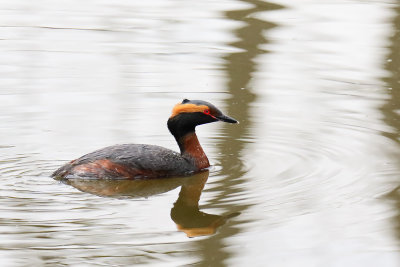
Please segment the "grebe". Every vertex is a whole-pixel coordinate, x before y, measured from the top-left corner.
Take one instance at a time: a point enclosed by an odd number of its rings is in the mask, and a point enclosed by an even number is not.
[[[185,99],[173,107],[172,114],[168,120],[168,129],[175,138],[180,148],[180,154],[169,149],[154,145],[138,144],[126,144],[110,146],[90,153],[70,162],[56,170],[51,176],[65,179],[74,178],[119,179],[151,178],[173,176],[184,176],[204,170],[210,166],[208,159],[203,150],[199,142],[195,132],[195,127],[199,125],[219,121],[231,123],[238,123],[238,121],[230,117],[223,114],[220,110],[210,103],[200,100],[191,100]]]

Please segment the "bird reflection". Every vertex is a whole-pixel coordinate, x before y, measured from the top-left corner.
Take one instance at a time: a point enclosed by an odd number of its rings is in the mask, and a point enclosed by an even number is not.
[[[183,232],[189,237],[193,237],[211,235],[215,233],[219,227],[226,223],[227,219],[238,215],[238,213],[234,213],[226,215],[220,215],[210,214],[200,211],[199,202],[202,191],[209,175],[209,171],[205,171],[189,177],[166,178],[162,179],[132,180],[102,180],[80,179],[62,179],[61,181],[76,188],[81,191],[103,197],[109,197],[123,199],[130,199],[148,197],[170,191],[180,186],[181,188],[178,199],[174,204],[171,210],[171,218],[175,223],[179,231]]]

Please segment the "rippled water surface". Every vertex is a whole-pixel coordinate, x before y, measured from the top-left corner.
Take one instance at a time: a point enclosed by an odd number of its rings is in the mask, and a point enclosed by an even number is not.
[[[25,1],[0,1],[0,248],[1,266],[129,266],[137,265],[172,266],[400,266],[400,2],[394,0],[376,1],[303,1],[278,0],[273,2],[245,0],[201,1]],[[151,143],[179,150],[165,126],[173,105],[184,98],[208,100],[239,121],[239,125],[217,123],[197,128],[200,140],[213,166],[210,171],[190,177],[145,181],[58,181],[48,177],[59,166],[86,153],[105,146],[121,143]]]

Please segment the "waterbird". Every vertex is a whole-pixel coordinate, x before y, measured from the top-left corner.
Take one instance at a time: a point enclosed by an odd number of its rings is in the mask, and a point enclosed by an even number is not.
[[[200,144],[195,131],[196,126],[219,121],[230,123],[239,123],[236,119],[223,114],[220,110],[211,103],[201,100],[191,100],[185,99],[180,103],[176,104],[172,109],[172,113],[168,120],[167,125],[170,132],[174,137],[180,149],[180,153],[157,145],[141,144],[122,144],[110,146],[94,151],[79,158],[71,161],[58,169],[52,175],[52,177],[63,179],[81,178],[104,179],[139,179],[154,178],[176,176],[185,176],[199,172],[207,169],[211,166],[205,153]]]

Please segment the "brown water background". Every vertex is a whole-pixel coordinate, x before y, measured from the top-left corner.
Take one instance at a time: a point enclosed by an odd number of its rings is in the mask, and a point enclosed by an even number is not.
[[[135,265],[176,266],[400,266],[400,2],[393,0],[376,1],[346,0],[333,1],[301,0],[297,1],[279,0],[272,2],[251,0],[193,1],[164,0],[144,1],[33,1],[0,1],[0,266],[131,266]],[[148,182],[112,182],[80,181],[65,183],[51,179],[50,173],[67,161],[104,146],[121,143],[148,143],[178,149],[166,126],[172,106],[184,98],[208,100],[239,121],[239,125],[214,124],[198,127],[199,138],[213,166],[208,174],[187,178]]]

